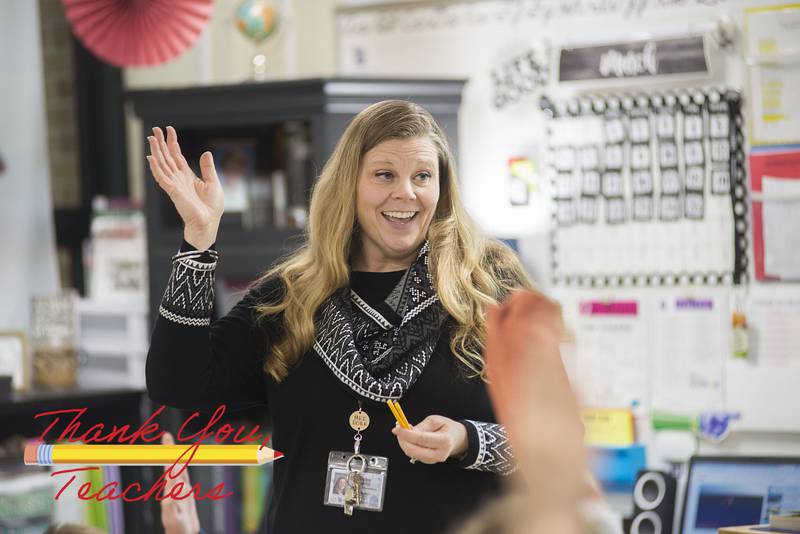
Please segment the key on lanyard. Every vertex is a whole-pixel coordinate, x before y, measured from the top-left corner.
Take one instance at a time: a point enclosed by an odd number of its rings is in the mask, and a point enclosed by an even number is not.
[[[361,505],[362,495],[363,473],[366,466],[366,459],[357,452],[349,458],[347,464],[348,472],[347,485],[345,495],[344,513],[348,515],[352,515],[355,506]],[[354,466],[354,460],[361,461],[358,467]]]

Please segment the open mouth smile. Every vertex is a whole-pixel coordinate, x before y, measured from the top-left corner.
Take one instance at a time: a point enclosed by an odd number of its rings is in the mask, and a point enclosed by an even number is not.
[[[418,213],[417,211],[383,211],[381,213],[384,218],[392,224],[392,226],[399,227],[407,225],[415,218]]]

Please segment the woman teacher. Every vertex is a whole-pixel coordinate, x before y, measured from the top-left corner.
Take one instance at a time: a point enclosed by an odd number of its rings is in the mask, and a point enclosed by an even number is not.
[[[184,409],[211,410],[223,403],[232,408],[265,405],[271,414],[273,447],[286,455],[274,467],[273,491],[268,513],[268,528],[275,533],[342,532],[441,532],[499,491],[500,478],[516,468],[504,427],[496,423],[486,387],[482,353],[486,326],[485,307],[503,301],[515,288],[532,286],[521,264],[510,248],[478,235],[460,203],[453,159],[443,132],[424,108],[404,101],[384,101],[368,107],[351,121],[313,188],[305,245],[263,275],[229,314],[211,323],[214,271],[218,255],[224,262],[224,242],[216,252],[217,229],[223,212],[223,197],[210,152],[200,158],[202,180],[194,175],[181,153],[175,129],[154,129],[148,159],[153,176],[168,195],[185,223],[184,242],[175,258],[154,330],[147,362],[147,387],[152,400]],[[399,399],[413,428],[398,427],[386,403]],[[334,498],[335,481],[342,473],[348,477],[347,496]]]

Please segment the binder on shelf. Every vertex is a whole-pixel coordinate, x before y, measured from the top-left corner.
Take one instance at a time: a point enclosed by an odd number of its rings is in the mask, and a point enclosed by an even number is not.
[[[10,532],[29,533],[42,532],[49,524],[52,518],[53,498],[53,482],[48,472],[44,471],[28,472],[15,472],[0,472],[0,532]]]

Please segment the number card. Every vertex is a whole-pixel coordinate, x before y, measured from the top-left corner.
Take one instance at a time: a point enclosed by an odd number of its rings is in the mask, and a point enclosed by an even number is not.
[[[606,120],[605,127],[605,140],[607,144],[613,144],[622,143],[625,139],[625,131],[623,122],[619,116]]]
[[[574,196],[575,190],[575,176],[570,172],[559,172],[556,177],[556,198],[561,199],[570,199]]]
[[[678,195],[682,190],[682,181],[678,169],[672,168],[668,169],[661,170],[661,189],[660,191],[662,195]]]
[[[597,220],[598,204],[597,197],[589,196],[581,196],[579,203],[579,219],[581,223],[588,224],[595,224]]]
[[[677,167],[678,163],[677,148],[675,144],[671,142],[665,142],[660,144],[659,149],[659,163],[662,168],[673,167]]]
[[[574,200],[562,200],[560,199],[556,201],[556,216],[559,226],[569,226],[575,223],[576,217],[576,208]]]
[[[687,193],[685,196],[685,216],[690,219],[699,220],[703,219],[704,211],[704,195],[697,193]]]
[[[685,186],[687,191],[701,192],[704,190],[705,172],[705,167],[689,167],[686,169]]]
[[[639,170],[631,172],[631,187],[633,195],[637,196],[642,195],[648,195],[653,193],[653,180],[651,170]]]
[[[703,165],[704,161],[704,151],[702,142],[698,141],[688,142],[684,144],[684,152],[685,164],[689,166]]]
[[[728,162],[730,158],[730,142],[726,139],[713,139],[711,142],[711,158],[713,162]]]
[[[722,169],[720,170],[713,170],[711,174],[711,189],[713,194],[726,194],[730,192],[731,185],[730,178],[730,173],[728,170]]]
[[[582,181],[581,194],[587,196],[595,196],[600,194],[600,173],[596,170],[585,170],[582,174]]]
[[[605,148],[605,169],[621,169],[623,165],[623,145],[619,144],[607,145]]]
[[[709,136],[712,138],[727,138],[729,135],[729,118],[727,113],[711,113],[709,116]]]
[[[631,119],[630,126],[630,140],[634,143],[649,143],[650,137],[650,125],[648,117],[637,117]]]
[[[702,115],[696,111],[692,113],[685,111],[684,118],[684,140],[698,140],[703,138],[703,130]]]
[[[675,112],[665,109],[656,115],[656,130],[658,138],[670,139],[674,139],[675,135]]]
[[[603,196],[608,198],[613,197],[620,197],[623,193],[623,185],[621,173],[614,171],[610,172],[604,172],[602,179],[602,188]]]
[[[631,146],[631,168],[636,169],[649,169],[651,165],[650,152],[650,144],[635,144]]]

